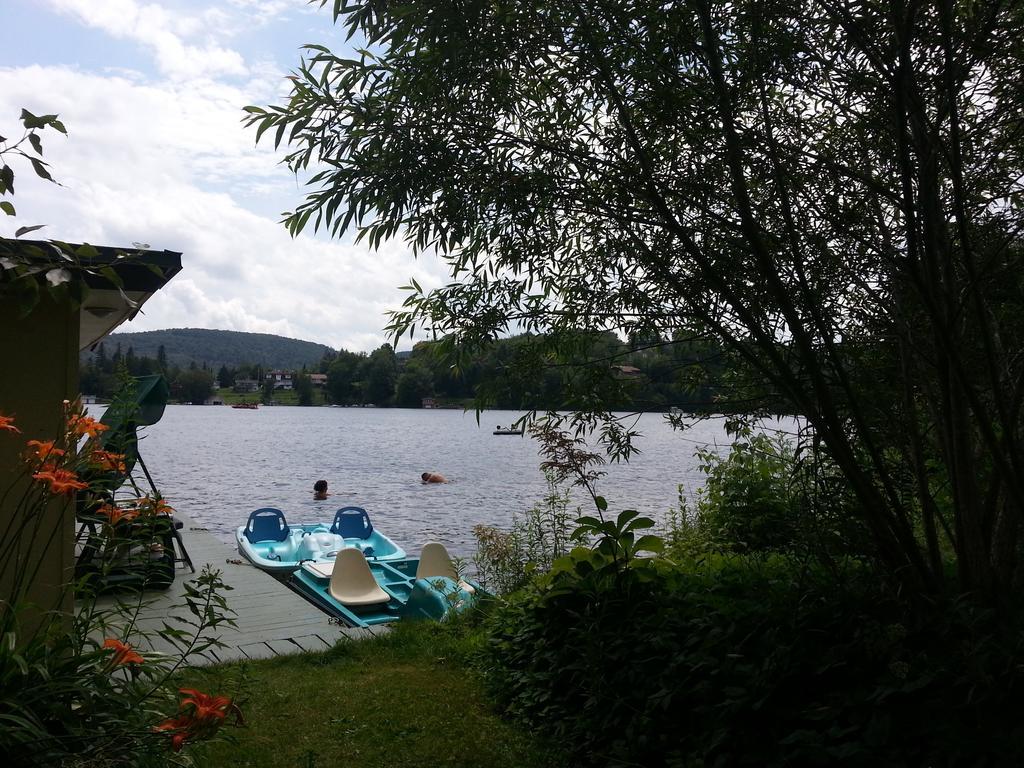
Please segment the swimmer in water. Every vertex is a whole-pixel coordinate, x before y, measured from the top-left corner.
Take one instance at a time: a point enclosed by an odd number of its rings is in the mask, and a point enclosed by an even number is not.
[[[446,477],[438,473],[424,472],[421,476],[422,483],[449,483]]]
[[[328,485],[326,481],[321,479],[314,484],[314,500],[324,500],[330,495],[328,492]]]

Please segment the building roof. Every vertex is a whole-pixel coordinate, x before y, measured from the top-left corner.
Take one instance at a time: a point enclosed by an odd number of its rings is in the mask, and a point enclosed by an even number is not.
[[[0,238],[0,255],[13,256],[26,263],[52,263],[57,258],[76,262],[81,269],[77,270],[87,290],[81,305],[79,347],[83,349],[92,346],[122,323],[135,317],[145,302],[181,270],[181,253],[165,250],[160,251],[135,247],[123,248],[47,241]]]

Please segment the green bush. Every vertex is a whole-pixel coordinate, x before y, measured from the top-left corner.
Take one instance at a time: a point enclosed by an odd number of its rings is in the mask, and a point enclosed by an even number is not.
[[[514,517],[510,529],[506,531],[493,526],[477,525],[473,530],[477,543],[473,560],[479,582],[494,594],[507,594],[524,585],[533,573],[547,572],[557,558],[567,553],[572,531],[571,520],[580,513],[578,508],[570,515],[570,495],[561,489],[553,472],[545,471],[548,492],[541,503],[528,510],[522,518]]]
[[[606,537],[595,550],[579,549],[491,613],[485,667],[493,693],[506,711],[575,750],[575,764],[647,766],[918,765],[1017,765],[1024,735],[1018,704],[1024,680],[1022,633],[963,603],[910,607],[888,591],[859,563],[847,563],[837,570],[810,567],[790,557],[714,556],[677,565],[660,558],[610,558]]]
[[[696,454],[705,479],[692,504],[680,486],[679,507],[669,513],[666,537],[669,551],[678,557],[695,556],[702,552],[771,553],[806,553],[825,560],[870,552],[867,535],[845,486],[825,456],[813,451],[797,451],[790,442],[780,437],[748,433],[733,443],[728,454],[723,456],[709,449],[699,450]]]

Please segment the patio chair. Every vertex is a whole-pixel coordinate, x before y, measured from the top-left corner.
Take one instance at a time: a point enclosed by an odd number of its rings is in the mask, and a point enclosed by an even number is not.
[[[391,598],[377,583],[365,558],[359,550],[354,548],[346,548],[339,551],[335,560],[329,586],[330,595],[341,604],[347,606],[363,606],[380,604],[389,602]]]

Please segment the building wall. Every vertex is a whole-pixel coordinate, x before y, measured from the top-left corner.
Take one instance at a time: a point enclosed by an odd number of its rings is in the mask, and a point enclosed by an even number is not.
[[[78,372],[79,314],[68,302],[57,303],[44,292],[38,305],[27,317],[19,318],[13,302],[0,295],[0,399],[0,413],[14,416],[22,434],[3,433],[0,437],[0,494],[14,483],[31,482],[23,476],[20,456],[28,439],[56,440],[62,428],[62,402],[77,397]],[[29,573],[38,566],[28,598],[42,609],[71,608],[71,596],[63,588],[73,577],[75,519],[71,505],[54,503],[40,521],[40,534],[23,543],[21,567]],[[6,494],[6,500],[0,501],[0,532],[4,531],[15,513],[15,506],[22,493]],[[0,581],[0,596],[7,600],[11,589],[10,575]]]

